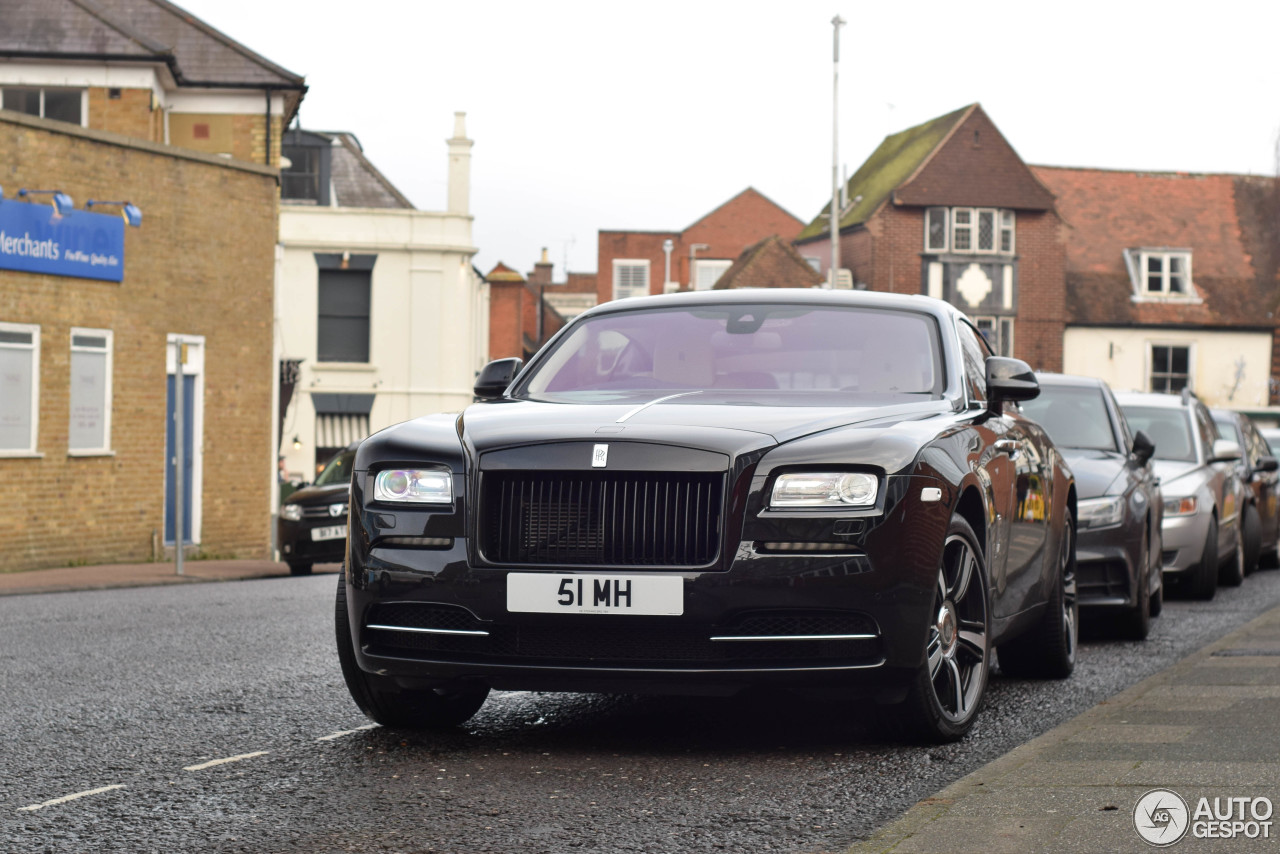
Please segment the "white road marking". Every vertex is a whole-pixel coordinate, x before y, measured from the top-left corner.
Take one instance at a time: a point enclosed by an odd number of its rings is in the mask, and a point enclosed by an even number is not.
[[[254,752],[218,759],[195,765],[183,767],[183,771],[200,771],[212,767],[239,761],[268,754],[271,751],[257,751]]]
[[[379,724],[370,724],[349,730],[336,732],[329,735],[317,738],[316,741],[328,741],[333,740],[362,731],[376,728]]]
[[[64,796],[59,798],[46,801],[42,803],[18,808],[18,811],[35,811],[43,808],[68,802],[81,798],[114,790],[124,788],[124,784],[115,784]]]

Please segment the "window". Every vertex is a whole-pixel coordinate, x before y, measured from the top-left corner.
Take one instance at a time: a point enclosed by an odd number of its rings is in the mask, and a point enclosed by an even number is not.
[[[1015,249],[1015,211],[990,208],[953,208],[933,207],[925,210],[925,251],[930,252],[943,252],[997,254],[1012,254]]]
[[[371,270],[320,269],[319,274],[317,358],[321,362],[368,363],[370,354]]]
[[[973,317],[973,323],[990,347],[994,354],[1002,356],[1013,356],[1013,335],[1014,319],[1010,317]]]
[[[1179,393],[1191,384],[1190,361],[1190,346],[1160,345],[1152,344],[1150,348],[1150,392]]]
[[[34,116],[82,125],[82,89],[72,89],[15,87],[4,87],[2,103],[4,109],[25,113]]]
[[[80,329],[74,327],[71,331],[69,421],[68,448],[71,453],[107,453],[110,448],[110,425],[112,398],[112,332],[108,330]]]
[[[613,299],[621,299],[629,297],[650,295],[649,265],[649,260],[623,259],[615,259],[613,263]]]
[[[695,290],[708,290],[713,288],[716,282],[733,263],[727,260],[696,260],[695,265]]]
[[[970,401],[981,403],[986,401],[986,389],[985,380],[987,351],[973,327],[962,321],[958,328]]]
[[[320,201],[320,149],[306,146],[286,146],[283,151],[284,156],[291,162],[281,173],[281,193],[283,199]]]
[[[39,337],[40,327],[35,325],[0,323],[0,454],[35,454],[38,419],[38,386],[40,341]]]
[[[1193,295],[1190,284],[1191,253],[1184,251],[1161,251],[1139,250],[1137,254],[1139,275],[1138,294],[1144,296],[1188,297]]]
[[[822,272],[822,266],[823,262],[821,258],[814,256],[804,256],[805,262],[816,272]]]

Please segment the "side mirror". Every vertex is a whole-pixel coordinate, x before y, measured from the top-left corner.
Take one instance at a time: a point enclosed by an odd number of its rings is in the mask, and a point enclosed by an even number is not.
[[[474,394],[477,399],[488,400],[499,398],[511,383],[523,365],[523,360],[519,358],[506,358],[492,361],[484,366],[477,377],[474,387]]]
[[[1022,360],[1012,358],[992,356],[987,358],[985,364],[986,379],[989,409],[994,412],[999,412],[1004,402],[1028,400],[1037,397],[1041,390],[1030,366]]]
[[[1133,438],[1132,451],[1134,459],[1139,465],[1144,465],[1153,457],[1156,447],[1146,434],[1142,431],[1138,429]]]
[[[1241,450],[1238,443],[1227,439],[1218,439],[1213,444],[1210,462],[1230,461],[1231,462],[1238,461],[1241,457]]]
[[[1259,457],[1256,468],[1259,472],[1273,472],[1280,468],[1280,460],[1273,456],[1267,455]]]

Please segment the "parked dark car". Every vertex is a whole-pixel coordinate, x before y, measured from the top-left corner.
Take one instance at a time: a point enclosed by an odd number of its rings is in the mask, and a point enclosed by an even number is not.
[[[290,494],[281,508],[278,520],[278,548],[292,575],[310,575],[315,563],[338,563],[344,559],[351,474],[358,443],[353,443],[331,459],[317,477],[315,483],[301,488]]]
[[[1141,639],[1148,635],[1151,617],[1159,614],[1163,605],[1162,545],[1161,530],[1163,501],[1158,480],[1150,463],[1155,447],[1143,431],[1132,433],[1107,383],[1095,378],[1038,372],[1041,395],[1022,404],[1023,414],[1041,423],[1065,457],[1075,477],[1077,492],[1077,579],[1080,606],[1118,615],[1120,627],[1130,636]]]
[[[1230,410],[1214,409],[1211,413],[1222,435],[1237,442],[1242,451],[1235,471],[1245,488],[1245,502],[1242,519],[1242,533],[1246,575],[1256,569],[1261,564],[1274,567],[1280,542],[1280,503],[1277,499],[1278,488],[1277,461],[1268,443],[1247,415]]]
[[[481,400],[461,413],[428,416],[386,429],[364,441],[355,458],[348,556],[336,600],[336,647],[354,701],[371,719],[389,726],[436,727],[458,724],[479,709],[490,689],[731,694],[749,687],[851,692],[864,703],[897,704],[889,718],[928,740],[953,740],[969,730],[982,703],[995,644],[1008,673],[1065,678],[1074,666],[1077,630],[1073,484],[1069,470],[1043,430],[1020,415],[1014,402],[1035,396],[1038,384],[1025,362],[993,356],[974,327],[948,304],[925,297],[800,289],[700,292],[608,302],[581,315],[560,331],[517,376],[519,360],[499,360],[482,370],[474,391]]]
[[[1177,579],[1194,599],[1212,599],[1219,583],[1238,586],[1244,578],[1244,552],[1240,529],[1240,510],[1244,502],[1244,490],[1234,468],[1241,451],[1236,441],[1222,437],[1207,407],[1187,388],[1180,394],[1122,392],[1115,395],[1131,428],[1144,431],[1155,445],[1154,470],[1160,479],[1164,502],[1162,570],[1166,581]]]

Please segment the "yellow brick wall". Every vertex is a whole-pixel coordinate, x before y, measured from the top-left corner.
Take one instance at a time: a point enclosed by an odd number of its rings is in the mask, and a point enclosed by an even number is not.
[[[126,228],[124,281],[117,283],[0,270],[0,321],[39,324],[41,330],[38,459],[0,458],[0,571],[91,563],[147,560],[151,554],[152,531],[163,531],[167,333],[205,336],[202,549],[209,554],[249,558],[267,557],[270,541],[272,330],[273,263],[278,208],[276,180],[260,171],[166,154],[162,148],[123,146],[92,138],[92,132],[58,132],[48,129],[57,123],[0,118],[0,186],[60,187],[81,205],[89,198],[129,198],[144,210],[142,228]],[[68,457],[69,331],[72,326],[112,329],[114,336],[111,442],[114,457]]]
[[[90,87],[88,91],[88,107],[87,126],[92,129],[109,131],[152,142],[164,142],[163,113],[160,109],[152,109],[152,91],[148,89],[119,89],[119,98],[111,98],[109,89],[102,87]]]

